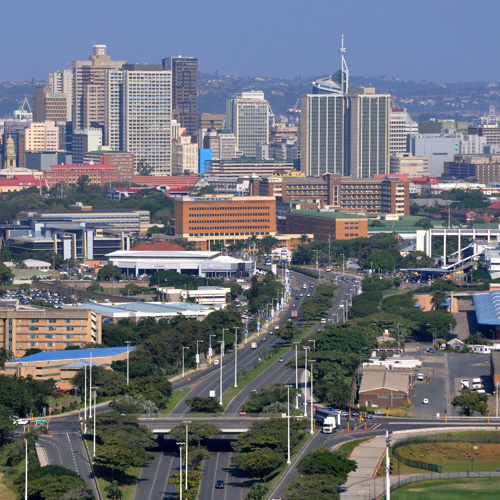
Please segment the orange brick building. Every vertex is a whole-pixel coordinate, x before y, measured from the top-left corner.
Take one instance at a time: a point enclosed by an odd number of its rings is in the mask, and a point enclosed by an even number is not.
[[[367,226],[367,217],[362,215],[350,214],[326,211],[319,212],[315,210],[294,210],[287,214],[286,223],[287,233],[307,234],[311,232],[314,236],[314,240],[343,240],[364,237],[368,237]]]
[[[113,165],[57,165],[52,167],[51,171],[44,172],[44,178],[49,189],[58,184],[73,185],[77,183],[81,176],[88,176],[88,184],[97,184],[101,186],[109,185],[109,183],[120,181],[119,167]]]
[[[198,198],[176,198],[175,203],[175,231],[176,237],[197,239],[201,238],[210,242],[224,241],[229,243],[236,240],[245,240],[253,236],[264,236],[268,235],[275,236],[276,232],[276,202],[274,197],[247,197],[211,195]]]

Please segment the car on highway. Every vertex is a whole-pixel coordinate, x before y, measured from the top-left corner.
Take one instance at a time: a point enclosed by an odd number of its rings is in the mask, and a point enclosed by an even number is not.
[[[268,339],[266,337],[262,337],[261,340],[261,342],[264,342]]]
[[[280,329],[279,325],[275,325],[274,328],[275,330],[279,330]]]
[[[246,415],[246,412],[242,410],[238,413],[240,413],[240,415]]]
[[[312,294],[308,293],[307,292],[306,297],[311,297],[311,295]]]
[[[429,403],[429,399],[427,398],[423,398],[422,404],[423,402],[423,404],[427,404]]]
[[[296,297],[295,295],[295,299],[300,299],[300,297],[298,294]]]
[[[14,421],[13,419],[15,425],[27,425],[29,422],[29,420],[25,418],[20,418],[14,417]]]
[[[219,360],[217,359],[216,358],[213,362],[214,365],[219,365]]]
[[[430,348],[429,349],[428,347],[427,352],[432,353],[436,352],[433,350],[435,349]]]
[[[284,362],[284,358],[283,357],[279,357],[281,358],[278,358],[278,362]]]
[[[215,489],[224,489],[224,481],[222,479],[218,479],[215,484]]]

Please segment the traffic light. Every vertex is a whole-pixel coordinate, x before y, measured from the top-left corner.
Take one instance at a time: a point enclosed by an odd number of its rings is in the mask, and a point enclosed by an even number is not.
[[[392,475],[393,473],[393,464],[392,460],[389,460],[389,475]]]

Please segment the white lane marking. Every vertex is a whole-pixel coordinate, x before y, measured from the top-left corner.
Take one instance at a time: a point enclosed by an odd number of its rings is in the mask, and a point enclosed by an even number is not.
[[[229,476],[229,472],[231,461],[231,459],[233,454],[232,451],[229,455],[228,459],[228,463],[227,465],[225,482],[224,495],[224,500],[226,500],[227,490],[228,480]]]
[[[162,457],[163,457],[163,452],[161,452],[158,462],[153,480],[151,487],[150,493],[148,497],[148,500],[150,500],[153,493],[154,486],[156,481],[160,465]]]
[[[215,484],[216,478],[213,479],[212,489],[212,493],[211,500],[215,499],[214,498],[215,490],[214,482]],[[217,473],[217,467],[219,459],[219,452],[216,453],[216,459],[215,470]]]
[[[75,468],[77,473],[80,474],[78,468],[78,467],[75,456],[75,451],[73,448],[69,434],[70,433],[66,433],[69,444]]]

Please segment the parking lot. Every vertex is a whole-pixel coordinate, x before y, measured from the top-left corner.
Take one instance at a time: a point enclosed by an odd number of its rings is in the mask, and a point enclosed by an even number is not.
[[[468,379],[472,389],[472,378],[480,378],[485,392],[491,394],[493,389],[490,378],[490,369],[489,356],[480,354],[426,353],[423,361],[423,365],[418,371],[424,375],[424,380],[420,381],[416,380],[411,398],[412,406],[411,415],[420,416],[434,416],[438,415],[443,416],[446,410],[448,415],[453,416],[459,415],[451,404],[454,397],[460,393],[462,387],[461,380]],[[428,403],[423,403],[424,398],[428,399]]]

